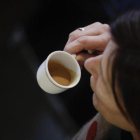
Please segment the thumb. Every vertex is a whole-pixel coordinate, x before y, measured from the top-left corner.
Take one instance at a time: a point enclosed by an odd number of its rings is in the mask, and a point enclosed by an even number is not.
[[[83,53],[81,52],[76,54],[76,59],[78,62],[82,70],[85,60],[86,61],[88,58],[93,57],[94,57],[94,55],[87,53]]]

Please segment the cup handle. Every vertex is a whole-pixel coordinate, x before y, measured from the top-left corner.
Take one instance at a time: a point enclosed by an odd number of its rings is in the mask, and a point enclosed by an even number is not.
[[[72,54],[71,53],[72,57],[76,58],[76,54]]]
[[[95,51],[93,50],[87,50],[88,53],[91,54]],[[75,54],[71,54],[75,59],[77,55]]]

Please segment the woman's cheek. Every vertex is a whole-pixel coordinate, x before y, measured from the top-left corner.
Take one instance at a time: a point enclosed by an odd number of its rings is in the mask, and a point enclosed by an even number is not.
[[[93,92],[96,92],[96,89],[97,79],[95,75],[92,75],[90,78],[90,85],[92,89]]]
[[[98,112],[99,110],[99,101],[97,96],[95,92],[93,95],[93,105]]]
[[[93,104],[97,111],[100,111],[100,108],[102,99],[100,98],[102,98],[102,94],[101,94],[103,86],[102,88],[101,79],[99,76],[98,79],[96,81],[95,88],[94,86],[94,91],[95,91],[93,95]],[[92,79],[92,81],[93,81],[93,80]]]

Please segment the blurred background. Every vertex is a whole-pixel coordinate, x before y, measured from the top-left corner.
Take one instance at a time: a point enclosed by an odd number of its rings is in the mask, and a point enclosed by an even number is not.
[[[112,19],[106,12],[100,1],[89,0],[83,1],[73,1],[35,0],[0,0],[0,55],[1,91],[2,111],[1,113],[2,117],[1,121],[2,135],[0,139],[7,140],[70,140],[75,133],[88,121],[95,115],[96,111],[92,104],[92,96],[93,94],[90,88],[89,80],[90,76],[84,68],[82,71],[82,76],[79,84],[74,88],[57,95],[52,95],[44,92],[38,85],[36,79],[36,74],[37,70],[40,65],[52,51],[63,50],[68,38],[69,33],[77,28],[82,27],[97,21],[104,23],[109,23]]]

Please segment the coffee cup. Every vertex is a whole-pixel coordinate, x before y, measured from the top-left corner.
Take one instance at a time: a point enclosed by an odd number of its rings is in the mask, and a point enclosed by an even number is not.
[[[76,86],[80,80],[81,76],[81,70],[79,65],[75,58],[75,55],[72,55],[66,52],[62,51],[55,51],[48,55],[48,56],[45,61],[41,64],[37,71],[37,81],[42,90],[43,90],[48,93],[53,94],[57,94],[65,91]]]

